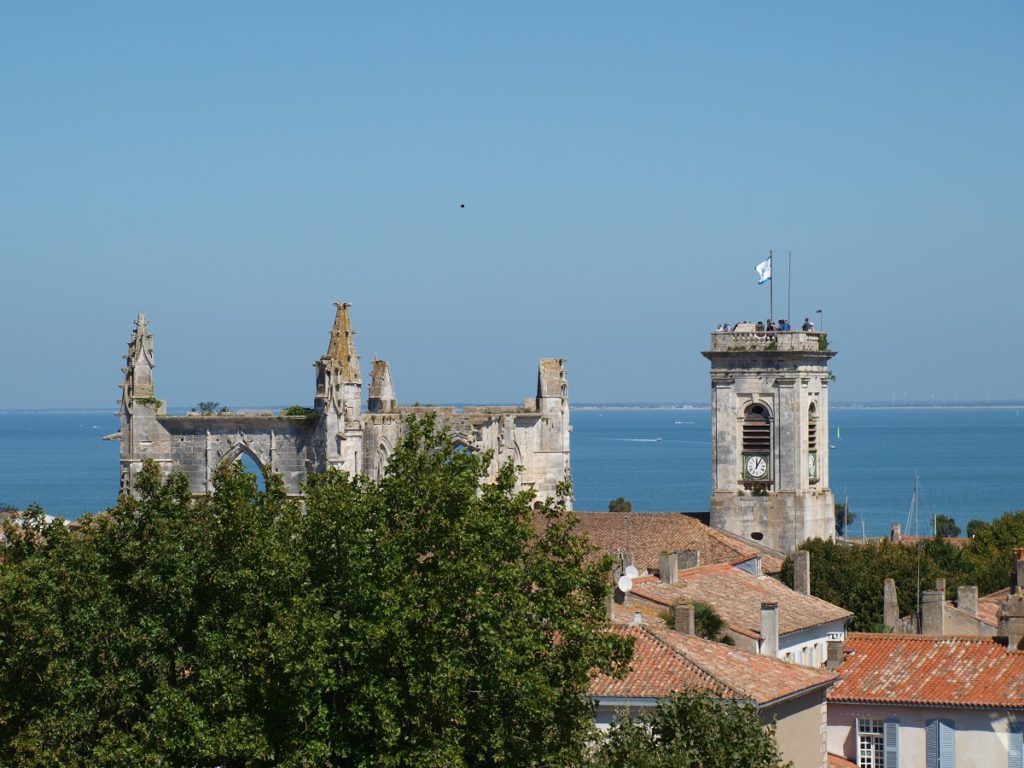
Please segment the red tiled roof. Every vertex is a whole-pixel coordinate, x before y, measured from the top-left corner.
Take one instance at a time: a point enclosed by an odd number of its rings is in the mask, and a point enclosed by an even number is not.
[[[853,633],[847,636],[844,661],[838,669],[841,679],[829,694],[829,700],[839,702],[929,704],[938,706],[1024,708],[1024,653],[1007,651],[1006,647],[989,637],[967,636],[933,636]]]
[[[858,768],[856,763],[845,758],[831,753],[828,753],[828,760],[827,764],[829,768]]]
[[[813,596],[796,592],[772,577],[754,575],[730,565],[716,565],[683,570],[679,572],[679,581],[673,585],[666,584],[655,577],[635,578],[631,595],[666,606],[674,605],[683,599],[708,603],[732,630],[753,638],[760,638],[761,602],[778,602],[780,636],[854,616],[850,611]]]
[[[699,551],[701,565],[732,562],[738,559],[749,559],[760,554],[758,550],[732,538],[682,513],[638,513],[578,512],[577,531],[586,534],[591,544],[599,548],[595,556],[614,553],[625,548],[628,527],[628,547],[633,553],[637,569],[655,571],[660,568],[660,555],[664,552],[691,550]],[[762,554],[762,567],[767,573],[781,572],[782,560]]]
[[[761,705],[830,684],[836,680],[835,672],[796,666],[774,658],[759,655],[697,637],[648,626],[620,626],[611,630],[633,637],[635,641],[633,662],[625,678],[621,680],[598,674],[591,682],[590,690],[591,696],[608,697],[660,698],[680,690],[708,690],[724,697],[749,699]]]
[[[1007,587],[979,598],[977,608],[977,615],[979,619],[992,626],[998,626],[998,618],[999,606],[1009,598],[1011,588]]]

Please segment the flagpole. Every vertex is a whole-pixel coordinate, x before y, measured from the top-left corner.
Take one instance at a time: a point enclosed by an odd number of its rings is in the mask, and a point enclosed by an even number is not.
[[[791,320],[791,288],[792,264],[792,254],[790,249],[789,253],[788,268],[787,297],[787,315],[790,315],[786,320]]]
[[[773,279],[769,278],[770,294],[770,300],[769,321],[771,321],[773,317]],[[773,254],[770,249],[769,262],[769,275],[773,275]]]

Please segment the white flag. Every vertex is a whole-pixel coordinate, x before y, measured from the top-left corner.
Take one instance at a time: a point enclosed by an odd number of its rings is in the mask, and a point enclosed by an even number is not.
[[[771,279],[771,258],[758,264],[755,268],[758,275],[758,283],[763,284]]]

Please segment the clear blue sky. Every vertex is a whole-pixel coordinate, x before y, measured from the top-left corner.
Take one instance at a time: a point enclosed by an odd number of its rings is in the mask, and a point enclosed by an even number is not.
[[[147,311],[155,337],[157,394],[175,408],[208,399],[238,405],[312,402],[315,359],[326,350],[334,300],[351,301],[365,373],[374,354],[390,360],[399,397],[404,402],[513,402],[533,394],[539,356],[567,357],[572,400],[708,400],[708,363],[699,355],[716,323],[767,316],[768,289],[757,286],[754,265],[769,253],[793,253],[791,315],[797,322],[820,308],[837,350],[835,400],[1024,398],[1024,5],[1020,2],[728,3],[618,2],[540,3],[6,3],[0,6],[0,241],[3,280],[0,408],[114,406],[124,350],[138,309]],[[783,258],[776,263],[775,316],[788,307]]]

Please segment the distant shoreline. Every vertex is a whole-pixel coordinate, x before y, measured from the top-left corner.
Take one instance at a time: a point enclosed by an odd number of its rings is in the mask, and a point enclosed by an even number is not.
[[[950,401],[910,401],[903,403],[895,403],[879,401],[842,401],[830,403],[830,409],[838,410],[874,409],[879,410],[943,410],[966,409],[1024,409],[1024,401],[1002,401],[994,402],[966,401],[962,402]],[[570,404],[570,409],[576,411],[635,411],[642,410],[705,411],[710,409],[710,403],[627,402]],[[117,417],[120,412],[109,408],[0,408],[0,415],[63,414],[93,414],[102,413]],[[437,407],[492,406],[507,406],[507,403],[437,403],[432,405]],[[272,406],[239,406],[231,409],[240,412],[255,410],[277,412],[286,406],[276,405]],[[173,408],[168,411],[173,414],[186,412],[188,408]]]

